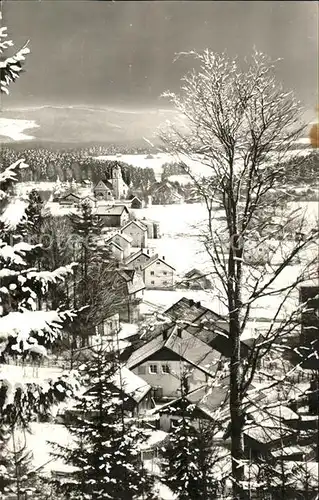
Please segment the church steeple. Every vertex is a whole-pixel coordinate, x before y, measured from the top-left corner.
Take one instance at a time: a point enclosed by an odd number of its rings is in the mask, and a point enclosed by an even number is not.
[[[122,177],[121,166],[117,164],[113,167],[112,172],[112,183],[114,194],[115,199],[119,199],[123,198],[127,194],[126,191],[124,182]]]

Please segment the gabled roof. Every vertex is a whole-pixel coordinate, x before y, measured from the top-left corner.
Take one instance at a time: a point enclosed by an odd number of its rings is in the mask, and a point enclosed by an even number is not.
[[[111,189],[113,189],[113,187],[112,183],[108,181],[104,181],[100,180],[94,187],[93,190],[96,190],[97,188],[106,190]]]
[[[222,316],[208,308],[203,306],[200,302],[195,302],[194,300],[183,297],[167,309],[164,314],[167,315],[173,319],[177,319],[186,321],[191,322],[197,322],[200,318],[207,317],[207,314],[217,319],[225,321],[226,320]]]
[[[143,267],[142,269],[144,270],[148,267],[153,264],[158,260],[165,264],[165,265],[175,271],[175,268],[169,264],[163,259],[161,258],[157,255],[156,255],[150,259]]]
[[[229,397],[230,379],[228,375],[222,378],[214,380],[213,385],[206,384],[189,392],[189,393],[183,396],[189,404],[193,404],[209,418],[216,419],[216,411],[218,411],[218,415],[220,418],[227,415],[229,411]],[[179,406],[180,401],[184,398],[180,397],[167,403],[160,408],[159,413],[167,413],[168,408]],[[267,396],[261,391],[255,391],[254,395],[250,394],[249,397],[249,401],[257,402],[265,398]],[[254,385],[250,385],[250,389],[255,389]],[[244,398],[244,402],[247,402],[247,398]]]
[[[218,363],[221,357],[220,353],[212,349],[206,344],[185,330],[180,331],[174,324],[167,332],[165,336],[161,334],[132,353],[127,363],[128,368],[132,369],[145,361],[157,352],[164,348],[169,350],[178,355],[183,360],[196,367],[208,375],[213,376],[217,368]]]
[[[116,237],[120,237],[129,243],[133,242],[132,241],[132,237],[128,236],[130,235],[123,234],[119,232],[117,232],[113,234],[105,241],[109,241],[112,240]]]
[[[81,200],[81,197],[72,192],[70,192],[66,194],[61,197],[60,196],[60,200],[62,200],[68,197],[73,197],[79,200]]]
[[[136,196],[135,196],[129,201],[132,202],[135,200],[139,200],[137,201],[142,202],[142,200]]]
[[[127,286],[127,291],[129,295],[136,293],[146,288],[143,280],[141,276],[137,273],[136,273],[134,269],[130,269],[124,268],[126,269],[121,269],[117,270],[117,274],[124,280]]]
[[[114,247],[123,252],[123,248],[115,242],[113,241],[111,241],[107,244],[110,246]]]
[[[125,261],[126,264],[130,264],[131,263],[135,260],[142,255],[150,259],[151,257],[145,251],[145,249],[141,249],[136,252],[130,255]]]
[[[121,232],[122,232],[128,227],[131,225],[135,225],[140,229],[145,232],[146,230],[147,232],[147,228],[141,221],[133,220],[131,221],[130,221],[121,228]]]
[[[121,216],[124,210],[125,211],[129,214],[129,212],[128,208],[124,205],[114,205],[112,206],[99,206],[96,210],[95,215],[102,216]]]
[[[144,380],[124,366],[113,374],[112,381],[113,385],[120,390],[122,390],[125,394],[131,398],[137,403],[141,401],[151,389],[151,386]]]
[[[186,279],[187,278],[191,278],[195,275],[199,277],[207,277],[207,275],[199,270],[195,268],[193,268],[185,274]]]

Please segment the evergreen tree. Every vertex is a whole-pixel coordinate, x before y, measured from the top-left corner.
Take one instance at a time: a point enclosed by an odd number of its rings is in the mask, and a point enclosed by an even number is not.
[[[55,445],[56,451],[54,455],[63,458],[67,464],[76,468],[68,480],[63,480],[62,484],[56,483],[57,488],[65,493],[65,498],[72,500],[100,500],[104,499],[129,500],[144,498],[146,500],[153,498],[152,489],[152,479],[143,466],[137,444],[142,441],[144,436],[142,429],[137,427],[132,420],[126,418],[124,409],[125,399],[120,390],[116,395],[111,385],[112,379],[115,373],[114,354],[107,349],[100,347],[90,351],[90,358],[86,364],[81,367],[82,379],[87,388],[85,394],[78,397],[73,413],[73,422],[67,426],[73,439],[72,445],[68,448]]]
[[[213,437],[211,429],[203,424],[197,429],[194,425],[194,406],[189,404],[186,399],[182,398],[181,401],[182,415],[176,422],[176,426],[169,436],[168,441],[162,451],[164,480],[167,485],[177,496],[179,500],[195,500],[199,499],[208,500],[216,497],[218,488],[218,483],[216,479],[213,475],[213,467],[216,460],[213,449]]]
[[[38,381],[33,379],[23,378],[18,366],[7,365],[8,360],[22,362],[35,357],[40,358],[45,356],[59,334],[64,322],[73,318],[74,312],[66,310],[38,310],[39,299],[44,297],[51,283],[62,280],[73,271],[72,265],[51,271],[39,271],[30,266],[31,257],[38,247],[25,242],[19,234],[13,234],[13,239],[9,237],[11,233],[7,222],[0,222],[0,229],[0,351],[1,355],[0,396],[0,495],[4,494],[5,488],[10,485],[12,477],[12,461],[6,452],[7,434],[12,435],[17,428],[28,429],[29,422],[40,416],[48,416],[52,405],[72,394],[73,384],[70,377],[62,376],[55,379]],[[1,92],[8,93],[8,86],[18,78],[24,61],[24,57],[30,50],[24,46],[12,56],[1,61]],[[21,159],[3,169],[0,175],[0,215],[2,215],[12,195],[12,185],[18,178],[19,169],[27,167]],[[2,41],[6,36],[6,28],[0,28],[0,53],[14,44],[9,40]],[[18,456],[13,459],[16,466]]]

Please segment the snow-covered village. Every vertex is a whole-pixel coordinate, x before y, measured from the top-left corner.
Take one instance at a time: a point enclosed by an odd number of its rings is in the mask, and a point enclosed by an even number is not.
[[[0,500],[319,500],[319,219],[317,82],[318,62],[318,6],[316,2],[236,1],[232,2],[174,1],[35,1],[1,1],[0,232]]]

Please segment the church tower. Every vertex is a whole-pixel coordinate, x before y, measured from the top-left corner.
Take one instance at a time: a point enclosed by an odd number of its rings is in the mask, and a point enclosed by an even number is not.
[[[122,174],[121,169],[119,165],[115,165],[117,166],[113,167],[112,174],[112,183],[114,195],[114,199],[118,200],[126,197],[127,193],[127,189],[122,177]]]

